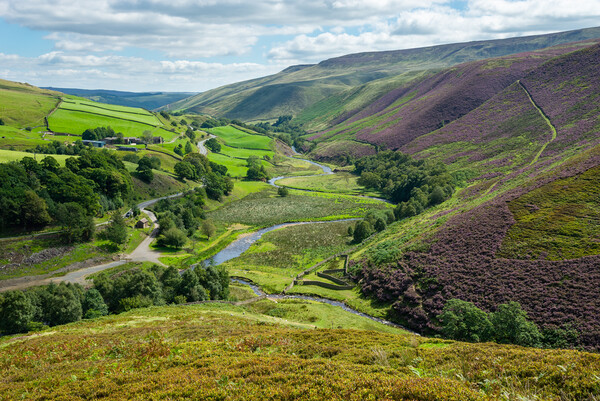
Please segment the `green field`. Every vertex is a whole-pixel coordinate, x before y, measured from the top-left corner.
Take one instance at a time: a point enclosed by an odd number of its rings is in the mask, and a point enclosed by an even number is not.
[[[84,101],[77,100],[70,98],[64,98],[59,108],[66,110],[79,111],[94,114],[99,114],[120,119],[126,119],[133,120],[155,126],[161,125],[159,119],[152,113],[146,110],[139,108],[133,108],[122,106]]]
[[[12,125],[21,128],[29,126],[31,127],[45,125],[44,117],[58,104],[58,98],[53,96],[37,93],[0,89],[0,116],[6,125]]]
[[[231,157],[240,158],[246,159],[251,156],[256,156],[263,159],[263,156],[268,156],[269,158],[273,158],[275,152],[270,151],[254,149],[238,148],[233,148],[226,145],[222,145],[221,151],[218,153],[221,153]]]
[[[365,188],[357,184],[358,176],[348,173],[340,172],[335,174],[317,176],[313,177],[301,177],[287,178],[277,181],[277,185],[300,189],[305,189],[314,191],[361,195],[376,196],[381,195],[370,191],[366,191]]]
[[[332,220],[364,216],[369,209],[384,209],[390,206],[385,203],[373,200],[341,195],[310,193],[300,192],[292,190],[287,197],[279,197],[275,188],[269,188],[261,192],[249,195],[239,201],[221,208],[208,214],[211,219],[229,224],[236,223],[258,226],[268,226],[284,222],[318,220]]]
[[[34,155],[33,153],[17,151],[4,150],[0,150],[0,163],[15,161],[20,161],[24,157],[29,157],[34,158]],[[56,159],[61,166],[65,166],[65,160],[70,157],[74,157],[75,156],[63,155],[50,155],[36,154],[35,158],[38,162],[42,160],[45,156],[50,156]]]
[[[273,139],[263,135],[252,135],[231,126],[226,126],[222,127],[210,128],[208,131],[216,136],[224,142],[227,146],[237,148],[252,149],[272,151],[273,147]]]

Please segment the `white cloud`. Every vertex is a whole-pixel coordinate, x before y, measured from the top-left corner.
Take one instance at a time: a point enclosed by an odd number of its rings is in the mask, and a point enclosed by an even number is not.
[[[600,20],[600,0],[554,0],[550,6],[546,0],[468,0],[464,10],[452,9],[448,0],[284,0],[93,0],[0,0],[0,16],[3,20],[46,33],[44,39],[54,42],[54,50],[37,58],[26,58],[0,53],[0,60],[7,77],[21,76],[40,84],[75,86],[153,90],[203,90],[234,81],[256,77],[278,71],[290,64],[300,64],[356,52],[403,49],[446,43],[488,39],[574,29],[597,25]],[[155,60],[122,56],[150,52]],[[73,74],[73,83],[68,83],[68,74]],[[258,60],[260,51],[265,59]]]

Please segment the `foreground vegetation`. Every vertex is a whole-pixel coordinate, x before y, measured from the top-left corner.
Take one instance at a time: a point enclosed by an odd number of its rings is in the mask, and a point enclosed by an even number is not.
[[[24,398],[37,400],[80,399],[257,399],[343,400],[354,399],[469,400],[498,399],[530,399],[561,400],[592,399],[600,394],[600,385],[594,373],[600,368],[600,359],[597,355],[570,351],[548,351],[490,344],[469,344],[424,338],[400,333],[391,334],[389,328],[379,331],[364,331],[348,328],[362,325],[364,319],[306,301],[264,301],[247,307],[219,304],[159,307],[133,310],[122,314],[58,327],[36,334],[1,339],[0,369],[4,372],[0,384],[0,400]],[[323,325],[330,329],[315,329]]]

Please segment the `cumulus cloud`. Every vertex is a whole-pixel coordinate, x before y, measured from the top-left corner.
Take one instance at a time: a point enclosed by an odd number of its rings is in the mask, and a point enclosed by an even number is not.
[[[550,7],[546,0],[468,0],[460,2],[464,7],[457,8],[452,0],[255,0],[251,2],[238,0],[79,0],[0,0],[0,19],[45,33],[44,39],[54,43],[54,51],[25,61],[0,54],[2,62],[24,63],[32,68],[1,66],[13,76],[19,73],[35,78],[37,82],[50,75],[62,77],[72,73],[79,83],[107,87],[120,77],[140,88],[159,84],[161,89],[190,88],[201,90],[236,80],[250,78],[278,71],[287,65],[321,61],[326,58],[357,52],[402,49],[446,43],[560,31],[597,25],[600,18],[600,0],[573,1],[569,0],[555,0]],[[129,56],[146,52],[154,55],[152,60]],[[104,84],[100,79],[102,70],[106,72]]]

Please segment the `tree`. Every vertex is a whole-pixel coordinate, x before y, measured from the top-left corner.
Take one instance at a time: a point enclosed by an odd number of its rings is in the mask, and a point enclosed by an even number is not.
[[[34,227],[42,227],[51,222],[51,218],[48,212],[46,201],[31,190],[26,190],[24,196],[24,200],[21,207],[22,208],[23,222],[25,227],[29,226]]]
[[[209,138],[205,143],[205,147],[215,153],[219,153],[221,150],[221,145],[216,138]]]
[[[526,346],[534,346],[538,345],[541,339],[541,335],[537,326],[532,322],[527,319],[527,312],[522,309],[521,305],[517,302],[512,301],[507,304],[500,304],[495,312],[491,315],[491,321],[493,325],[495,339],[499,343],[516,344]]]
[[[57,208],[57,219],[62,229],[62,233],[61,234],[68,243],[84,241],[90,240],[93,236],[95,231],[95,227],[92,216],[86,214],[85,209],[80,204],[73,202],[67,202],[69,203],[60,204]]]
[[[3,119],[1,117],[0,119],[0,126],[5,125],[5,123]]]
[[[174,248],[179,249],[183,247],[187,241],[187,237],[185,233],[181,230],[175,227],[169,229],[162,233],[158,240],[158,242],[161,246],[165,246]]]
[[[57,285],[52,284],[48,286],[47,290],[41,294],[42,298],[44,321],[50,325],[59,325],[81,320],[82,316],[82,307],[80,299],[73,286],[62,283]]]
[[[23,332],[26,332],[30,323],[34,317],[35,309],[31,302],[30,298],[21,291],[8,291],[0,296],[0,331],[6,334],[11,334]]]
[[[373,232],[373,229],[369,222],[365,220],[360,220],[362,221],[357,222],[354,230],[354,242],[359,243],[370,236]]]
[[[348,236],[353,237],[354,233],[354,230],[352,226],[349,226],[347,231],[348,235]]]
[[[208,299],[208,295],[204,287],[200,283],[197,275],[192,269],[188,269],[183,273],[181,277],[181,281],[177,290],[177,294],[185,297],[187,302],[194,302],[206,300]]]
[[[177,176],[181,179],[192,179],[192,180],[196,178],[195,170],[193,165],[187,161],[180,161],[182,162],[177,162],[174,167],[174,171]]]
[[[146,144],[152,144],[153,138],[152,132],[148,130],[144,130],[142,134],[142,141]]]
[[[185,151],[184,149],[185,154],[191,153],[193,150],[192,146],[190,142],[191,141],[187,141],[185,147]]]
[[[443,202],[445,200],[446,196],[443,190],[440,186],[435,186],[429,197],[429,203],[432,205],[436,205]]]
[[[91,287],[85,294],[82,303],[83,316],[87,319],[92,319],[97,317],[104,316],[108,314],[108,307],[105,302],[100,293],[97,289]]]
[[[279,196],[281,197],[285,197],[288,196],[289,192],[288,188],[283,186],[280,186],[277,191]]]
[[[209,220],[204,220],[201,227],[202,233],[207,236],[207,239],[215,235],[216,229],[213,223]]]
[[[105,238],[110,241],[116,246],[122,245],[126,242],[127,238],[127,234],[125,221],[121,214],[117,211],[115,211],[112,216],[111,221],[105,230],[104,233]]]
[[[470,302],[463,301],[458,299],[450,299],[444,307],[443,311],[438,317],[443,326],[442,330],[445,336],[449,338],[461,341],[478,342],[487,341],[491,339],[493,332],[493,327],[486,312],[478,308]]]
[[[387,225],[383,218],[379,217],[378,217],[375,222],[374,227],[375,231],[380,232],[386,229]]]

